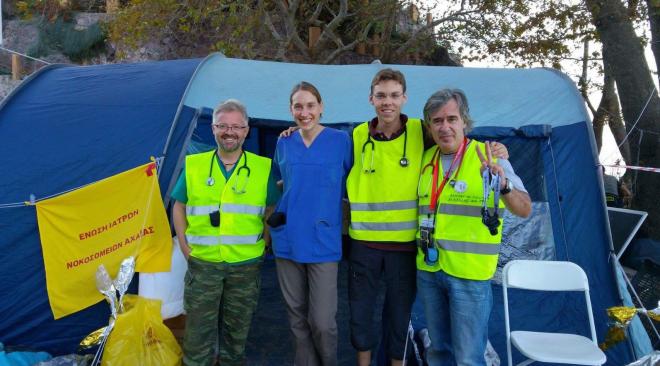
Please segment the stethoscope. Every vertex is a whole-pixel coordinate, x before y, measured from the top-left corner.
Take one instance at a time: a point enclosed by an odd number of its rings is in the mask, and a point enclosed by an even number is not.
[[[243,163],[236,172],[236,176],[232,188],[233,191],[238,194],[242,194],[246,192],[247,183],[251,172],[249,167],[247,165],[247,156],[245,151],[243,151],[242,154]],[[217,154],[218,150],[216,149],[213,155],[210,163],[209,174],[206,182],[207,186],[212,186],[215,184],[215,180],[212,175],[215,164],[216,166]],[[239,180],[243,181],[239,188]],[[247,174],[240,174],[244,170]]]
[[[363,170],[363,172],[367,174],[371,173],[375,173],[375,169],[373,168],[375,148],[375,144],[371,137],[368,133],[367,139],[362,147],[361,154],[361,159]],[[399,163],[401,167],[408,167],[409,161],[406,156],[407,146],[407,125],[404,128],[404,142],[403,153]],[[366,167],[364,162],[365,156],[365,152],[368,146],[370,147],[371,151],[370,165],[368,169]]]

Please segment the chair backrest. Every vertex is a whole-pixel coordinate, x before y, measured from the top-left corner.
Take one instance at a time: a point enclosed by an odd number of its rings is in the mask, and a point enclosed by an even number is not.
[[[589,288],[587,276],[580,266],[570,262],[556,261],[516,260],[507,263],[504,268],[502,281],[505,287],[545,291],[588,291]]]
[[[514,288],[543,291],[583,291],[584,293],[592,342],[597,345],[596,334],[589,292],[588,280],[586,274],[581,267],[574,263],[561,261],[518,260],[514,260],[507,263],[503,270],[502,280],[506,336],[509,361],[511,366],[510,326],[508,296],[508,288]]]

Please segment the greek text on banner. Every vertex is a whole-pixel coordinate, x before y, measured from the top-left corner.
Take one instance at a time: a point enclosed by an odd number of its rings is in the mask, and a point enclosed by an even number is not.
[[[103,295],[96,289],[95,272],[102,263],[112,276],[116,275],[122,260],[129,256],[136,256],[136,272],[158,272],[169,271],[172,247],[169,226],[161,198],[154,164],[150,163],[118,174],[57,197],[41,201],[36,204],[39,230],[41,239],[49,300],[55,319],[77,312],[103,300]]]

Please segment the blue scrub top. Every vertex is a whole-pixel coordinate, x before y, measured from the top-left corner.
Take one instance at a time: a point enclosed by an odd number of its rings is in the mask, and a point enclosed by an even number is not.
[[[286,216],[286,224],[271,229],[274,253],[279,258],[283,258],[302,263],[317,263],[339,261],[342,255],[342,200],[345,194],[345,181],[352,165],[352,144],[349,136],[346,132],[329,128],[324,128],[309,147],[306,147],[299,131],[286,138],[280,138],[277,143],[272,171],[276,177],[281,177],[284,183],[282,197],[276,208],[276,212],[283,212]]]

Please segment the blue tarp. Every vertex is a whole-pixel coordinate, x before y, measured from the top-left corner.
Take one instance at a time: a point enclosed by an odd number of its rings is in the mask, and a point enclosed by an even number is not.
[[[82,67],[50,67],[39,72],[7,98],[0,111],[0,204],[27,201],[32,193],[39,199],[93,182],[148,162],[151,156],[161,157],[180,100],[199,60],[184,60],[163,62]],[[46,292],[44,267],[34,205],[0,209],[0,340],[8,347],[30,350],[42,350],[54,354],[73,353],[84,336],[107,323],[109,312],[107,304],[101,303],[73,315],[54,321]],[[161,182],[169,182],[172,172],[160,176]]]
[[[294,84],[304,79],[318,86],[326,104],[322,122],[347,128],[372,117],[374,112],[368,101],[370,80],[377,70],[388,65],[320,66],[230,59],[216,54],[206,59],[157,62],[140,64],[47,68],[26,82],[0,106],[0,204],[26,201],[32,193],[39,199],[101,179],[148,161],[150,156],[164,157],[160,180],[162,193],[166,197],[191,139],[199,143],[208,142],[209,110],[226,98],[238,98],[247,105],[253,126],[247,148],[265,155],[273,153],[275,128],[289,123],[289,91]],[[460,87],[467,92],[476,128],[473,137],[501,140],[509,146],[514,166],[529,190],[538,216],[527,222],[507,221],[507,226],[520,229],[507,236],[501,261],[520,257],[574,261],[585,269],[589,278],[599,341],[603,341],[608,326],[604,309],[621,303],[616,281],[609,258],[610,241],[593,134],[585,107],[573,83],[561,73],[547,69],[479,69],[396,65],[407,77],[409,100],[403,112],[419,118],[426,98],[440,87]],[[46,294],[44,273],[34,207],[0,208],[0,263],[0,341],[8,345],[48,351],[53,354],[71,353],[83,336],[107,322],[107,305],[102,303],[57,321],[53,321]],[[584,306],[578,296],[520,295],[512,294],[511,303],[523,309],[514,313],[514,322],[531,330],[574,331],[588,335]],[[501,359],[506,359],[501,288],[494,280],[495,301],[490,323],[490,339]],[[609,365],[623,365],[635,359],[630,344],[625,342],[607,352]],[[643,350],[649,339],[639,338],[635,342]]]

